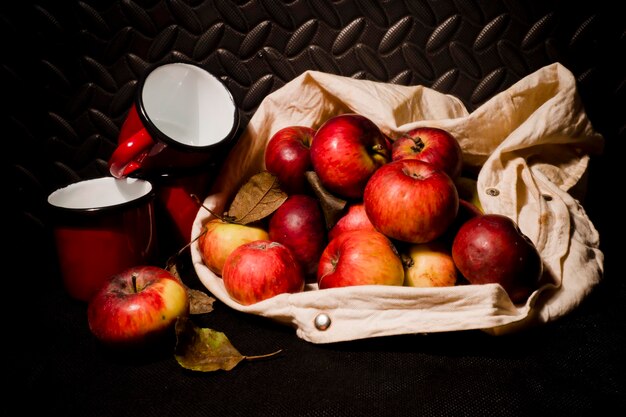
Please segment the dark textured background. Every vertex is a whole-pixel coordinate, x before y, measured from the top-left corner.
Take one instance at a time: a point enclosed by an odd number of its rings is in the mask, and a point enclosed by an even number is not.
[[[612,404],[624,410],[626,295],[618,260],[624,221],[617,198],[623,191],[622,162],[626,128],[626,19],[616,2],[431,0],[346,0],[238,1],[108,0],[3,2],[0,15],[3,175],[10,192],[3,199],[9,231],[6,280],[17,284],[20,296],[12,297],[14,316],[17,362],[10,359],[17,389],[30,397],[46,399],[49,410],[66,415],[291,415],[329,416],[379,414],[456,415],[585,415],[601,405]],[[395,337],[320,347],[298,340],[290,329],[231,311],[217,302],[216,311],[197,320],[227,333],[244,355],[286,349],[283,355],[270,361],[243,364],[231,373],[187,374],[167,355],[136,361],[123,359],[101,350],[87,332],[84,306],[68,299],[60,288],[45,201],[51,191],[76,180],[108,175],[106,164],[142,73],[150,65],[172,61],[196,62],[221,78],[229,86],[246,122],[266,95],[309,68],[347,76],[408,85],[422,84],[461,98],[470,111],[523,77],[549,63],[560,62],[574,73],[583,102],[594,127],[607,138],[606,152],[592,160],[586,208],[601,235],[601,246],[606,256],[606,273],[602,283],[576,311],[561,321],[518,335],[494,339],[477,332]],[[198,286],[193,270],[185,271],[189,284]]]

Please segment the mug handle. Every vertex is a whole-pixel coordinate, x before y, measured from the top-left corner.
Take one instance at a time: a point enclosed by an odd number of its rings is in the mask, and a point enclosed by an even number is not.
[[[112,155],[109,161],[109,170],[112,175],[117,178],[121,178],[127,176],[133,172],[140,168],[143,160],[154,143],[153,139],[148,133],[144,127],[134,134],[119,143]]]

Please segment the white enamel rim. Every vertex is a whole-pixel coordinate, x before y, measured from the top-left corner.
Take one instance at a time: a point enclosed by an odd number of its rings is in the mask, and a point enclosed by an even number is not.
[[[209,72],[195,65],[183,63],[172,63],[158,66],[147,75],[142,84],[138,108],[143,117],[165,138],[184,146],[201,148],[215,145],[232,136],[237,124],[238,111],[231,93],[221,81]]]
[[[81,210],[85,211],[119,207],[127,205],[149,197],[152,193],[153,187],[149,181],[133,178],[126,178],[118,179],[111,177],[103,177],[101,178],[91,179],[73,183],[65,187],[57,189],[48,196],[48,203],[52,206],[59,209],[74,210]]]

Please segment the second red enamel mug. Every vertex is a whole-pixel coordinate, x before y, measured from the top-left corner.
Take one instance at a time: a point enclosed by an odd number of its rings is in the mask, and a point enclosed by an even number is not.
[[[235,137],[240,121],[239,112],[230,92],[218,78],[198,65],[185,63],[169,63],[154,67],[140,80],[135,101],[128,113],[119,133],[118,145],[109,160],[109,170],[114,177],[162,175],[203,165],[220,156]]]

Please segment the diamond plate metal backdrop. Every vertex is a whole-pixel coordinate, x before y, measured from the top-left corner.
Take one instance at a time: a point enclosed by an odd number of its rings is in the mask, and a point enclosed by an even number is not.
[[[353,77],[406,85],[422,84],[459,97],[471,110],[526,75],[549,63],[560,61],[575,74],[583,102],[594,125],[610,142],[607,148],[612,155],[623,144],[626,133],[626,19],[616,9],[595,1],[574,5],[568,1],[388,0],[243,0],[235,1],[185,0],[88,0],[18,2],[2,5],[1,21],[3,108],[2,130],[3,154],[10,156],[2,165],[9,191],[3,202],[11,211],[9,226],[28,239],[18,244],[18,254],[37,245],[50,245],[50,230],[44,202],[50,191],[79,179],[108,175],[106,163],[115,146],[121,124],[132,100],[139,76],[152,64],[174,61],[196,62],[221,78],[230,89],[246,120],[251,116],[264,97],[304,71],[312,69]]]

